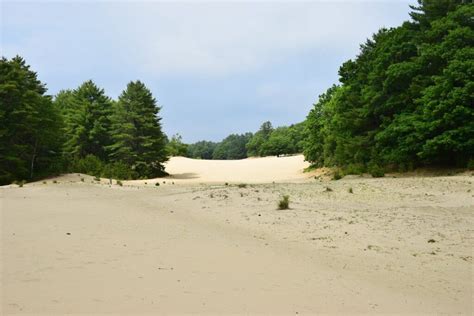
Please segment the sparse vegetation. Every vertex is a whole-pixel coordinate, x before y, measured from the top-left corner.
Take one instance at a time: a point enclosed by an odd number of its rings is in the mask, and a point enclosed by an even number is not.
[[[56,184],[58,183],[57,180],[53,180],[53,183]]]
[[[123,185],[122,181],[118,180],[116,181],[117,185],[122,186],[123,186]]]
[[[332,192],[333,190],[329,187],[325,187],[325,192]]]
[[[353,194],[353,189],[351,186],[348,191],[349,193]]]
[[[86,180],[83,178],[81,178],[80,181],[83,182]]]
[[[290,200],[289,199],[289,195],[285,195],[279,200],[278,205],[278,209],[280,210],[284,210],[289,209]]]
[[[244,183],[240,183],[239,185],[238,183],[238,188],[246,188],[247,186],[248,185]]]
[[[333,178],[331,179],[336,180],[338,180],[342,178],[343,176],[343,174],[341,170],[340,169],[336,169],[333,174]]]
[[[94,181],[100,182],[101,181],[100,177],[96,177],[98,176],[94,177]]]
[[[155,186],[160,186],[160,184],[161,183],[157,182],[156,181]]]

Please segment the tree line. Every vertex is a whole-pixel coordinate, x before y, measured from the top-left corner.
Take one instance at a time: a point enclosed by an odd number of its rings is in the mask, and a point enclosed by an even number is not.
[[[184,156],[197,159],[214,159],[218,160],[241,159],[249,157],[254,157],[275,156],[299,153],[303,152],[304,134],[304,123],[300,123],[289,126],[282,126],[274,129],[270,121],[263,123],[258,131],[254,133],[234,134],[229,135],[220,142],[200,141],[190,144],[184,144],[179,135],[174,136],[168,145],[174,148],[180,148],[180,150],[169,150],[174,156]]]
[[[11,59],[2,58],[0,62],[0,184],[6,184],[16,180],[30,180],[64,172],[81,172],[98,176],[128,179],[154,177],[165,174],[163,164],[168,158],[166,147],[167,139],[161,128],[160,108],[149,89],[140,81],[131,81],[117,99],[113,100],[91,80],[85,82],[76,89],[60,91],[54,99],[46,93],[45,85],[38,80],[36,73],[32,71],[23,58],[18,56]]]
[[[411,20],[391,29],[381,29],[361,46],[359,56],[346,62],[339,68],[340,84],[331,87],[321,95],[306,119],[306,137],[304,152],[306,159],[316,166],[338,166],[350,173],[360,173],[368,170],[380,174],[382,169],[393,169],[402,171],[422,166],[452,166],[465,167],[474,158],[474,5],[461,0],[419,0],[419,6],[412,6]]]

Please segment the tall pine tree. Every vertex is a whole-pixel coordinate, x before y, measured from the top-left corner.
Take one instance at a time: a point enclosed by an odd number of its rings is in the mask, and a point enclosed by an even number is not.
[[[5,184],[15,180],[27,180],[54,171],[60,157],[61,135],[60,131],[61,125],[61,118],[58,110],[53,104],[50,96],[45,95],[47,87],[38,80],[37,76],[21,57],[17,56],[10,60],[3,57],[0,61],[0,184]]]
[[[118,101],[114,106],[114,112],[111,118],[112,122],[111,133],[113,144],[107,147],[110,152],[111,160],[124,162],[130,166],[141,177],[154,177],[164,174],[164,167],[162,163],[168,159],[166,148],[166,137],[162,131],[159,114],[160,108],[149,89],[140,81],[135,81],[128,84],[126,88],[119,97]]]

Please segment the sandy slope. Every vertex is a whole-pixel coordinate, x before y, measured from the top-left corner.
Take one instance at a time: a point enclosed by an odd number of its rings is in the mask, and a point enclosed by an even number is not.
[[[193,183],[194,179],[166,180],[157,188],[150,180],[147,185],[134,182],[122,186],[92,183],[92,177],[77,175],[62,176],[53,182],[27,184],[24,188],[10,187],[0,188],[1,216],[1,314],[25,313],[46,315],[72,313],[101,314],[105,313],[122,314],[248,314],[387,313],[452,313],[472,314],[473,283],[474,177],[470,174],[450,177],[372,178],[347,178],[337,181],[304,180],[298,169],[273,178],[260,169],[262,184],[250,184],[244,188],[234,185]],[[201,169],[193,172],[212,182],[244,182],[245,177],[230,178],[232,172],[221,178]],[[276,211],[276,202],[282,194],[290,194],[292,202],[290,210]],[[287,177],[298,183],[277,183]],[[183,173],[194,171],[186,168],[178,169]]]
[[[166,165],[166,171],[171,174],[171,178],[178,183],[221,183],[225,182],[234,183],[240,182],[249,183],[293,182],[307,179],[309,175],[303,173],[304,169],[310,165],[304,161],[303,155],[295,155],[297,156],[281,157],[251,158],[239,160],[199,160],[182,157],[172,157]]]

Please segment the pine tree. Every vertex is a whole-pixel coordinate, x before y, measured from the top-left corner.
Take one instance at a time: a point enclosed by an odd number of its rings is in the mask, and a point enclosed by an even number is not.
[[[138,81],[128,83],[126,88],[119,97],[118,101],[114,106],[114,112],[111,118],[112,121],[111,132],[113,144],[109,146],[111,160],[124,162],[132,167],[140,177],[154,177],[164,174],[164,166],[161,164],[168,159],[167,154],[165,136],[161,128],[161,119],[158,115],[161,108],[157,104],[150,91],[143,83]]]
[[[55,102],[61,107],[65,117],[66,125],[65,132],[67,139],[65,146],[65,152],[70,156],[76,158],[82,158],[88,155],[93,155],[104,161],[108,161],[108,154],[105,147],[111,145],[110,132],[110,117],[112,110],[112,102],[110,98],[106,96],[104,90],[99,88],[95,83],[90,80],[85,82],[78,88],[72,91],[62,91],[56,98]]]
[[[4,184],[16,180],[30,179],[49,171],[56,166],[60,156],[60,146],[61,138],[60,134],[61,120],[58,109],[53,106],[50,96],[45,95],[47,87],[38,80],[37,76],[21,57],[17,56],[10,60],[3,57],[0,61],[0,183]]]

